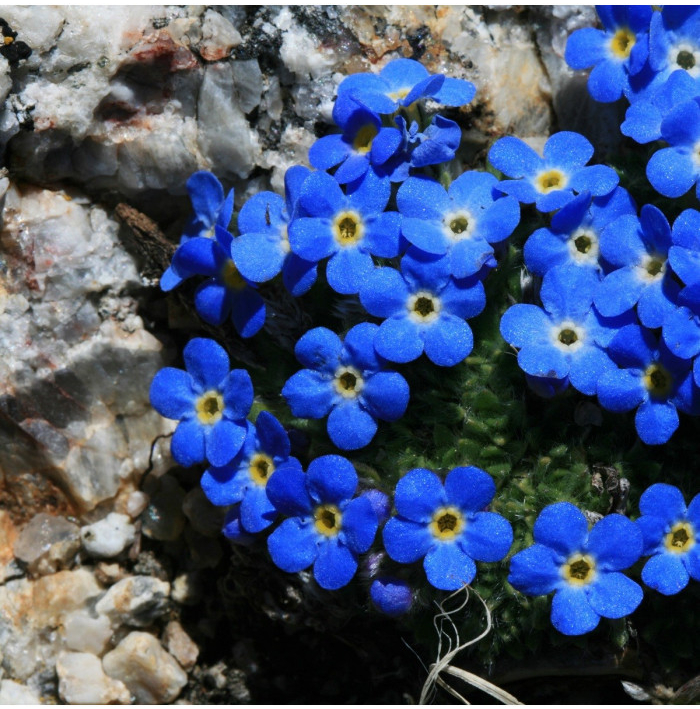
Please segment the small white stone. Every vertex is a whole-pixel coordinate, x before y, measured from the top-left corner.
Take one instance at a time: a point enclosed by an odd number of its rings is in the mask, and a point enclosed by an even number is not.
[[[126,504],[126,512],[132,519],[136,519],[144,510],[147,507],[149,499],[147,495],[141,491],[135,491],[130,494]]]
[[[0,681],[0,705],[38,705],[40,702],[38,695],[31,689],[25,685],[19,683],[12,680],[7,679]]]
[[[134,696],[137,704],[164,704],[172,702],[187,683],[187,676],[175,659],[164,650],[157,639],[148,633],[140,632],[132,632],[112,651],[103,658],[103,668],[108,675],[123,682]]]
[[[202,597],[202,586],[200,578],[201,572],[197,571],[190,571],[178,575],[173,581],[171,597],[177,603],[184,605],[196,605]]]
[[[129,704],[131,699],[130,692],[122,682],[111,678],[105,674],[100,661],[94,654],[84,653],[62,652],[57,658],[56,669],[59,681],[58,690],[60,698],[68,704]]]
[[[82,527],[80,533],[83,546],[91,556],[110,558],[119,555],[135,538],[135,529],[129,516],[111,512],[107,517],[93,524]]]
[[[167,610],[170,584],[148,576],[131,576],[120,581],[110,588],[96,604],[95,609],[97,613],[105,615],[111,620],[113,628],[123,624],[139,627],[146,627]]]
[[[68,649],[78,652],[86,652],[99,656],[103,654],[106,649],[112,634],[111,626],[108,618],[103,615],[93,616],[85,609],[79,609],[68,614],[64,620],[63,627],[64,641]]]
[[[163,634],[162,641],[169,653],[174,656],[181,666],[186,670],[190,670],[195,664],[197,660],[199,652],[199,648],[182,627],[178,621],[170,621],[166,627]]]

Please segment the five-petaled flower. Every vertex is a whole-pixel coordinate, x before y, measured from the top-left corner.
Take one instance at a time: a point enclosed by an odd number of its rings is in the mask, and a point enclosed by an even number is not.
[[[475,561],[492,562],[499,561],[505,557],[513,541],[512,529],[507,520],[496,513],[483,511],[493,498],[496,490],[494,481],[487,473],[477,467],[457,467],[448,473],[444,485],[434,472],[421,468],[413,469],[399,480],[395,492],[395,506],[398,514],[389,520],[383,530],[385,548],[390,557],[399,563],[412,563],[424,558],[423,564],[429,583],[438,589],[452,591],[472,582],[476,574]]]
[[[642,534],[635,524],[620,514],[611,514],[598,521],[589,532],[587,520],[583,513],[567,501],[545,506],[535,522],[533,531],[535,544],[512,556],[508,581],[518,590],[529,595],[544,595],[555,592],[552,604],[551,619],[555,628],[566,635],[579,635],[592,631],[599,623],[601,617],[617,619],[628,615],[634,611],[642,600],[643,592],[639,585],[620,572],[635,563],[642,554]]]
[[[665,595],[673,595],[686,587],[690,578],[700,581],[700,546],[698,536],[700,532],[700,494],[696,495],[687,507],[682,494],[677,487],[662,483],[655,483],[642,494],[639,505],[642,516],[635,521],[641,530],[644,540],[643,556],[650,556],[642,571],[642,579],[646,585]]]
[[[154,408],[164,417],[180,420],[171,442],[172,455],[179,464],[188,466],[207,461],[214,466],[223,466],[230,462],[242,447],[246,434],[246,419],[253,400],[253,389],[250,377],[246,370],[230,370],[229,358],[225,350],[213,340],[195,337],[185,346],[183,354],[186,371],[169,367],[160,370],[154,378],[150,388],[150,401]]]
[[[287,466],[276,471],[269,480],[267,493],[274,506],[283,514],[289,516],[268,537],[268,548],[273,561],[282,570],[292,573],[306,569],[313,564],[313,574],[320,587],[333,591],[349,583],[357,570],[358,555],[367,551],[373,543],[379,523],[370,500],[363,496],[353,498],[359,481],[354,467],[347,459],[336,455],[326,455],[311,461],[306,474],[300,469]]]

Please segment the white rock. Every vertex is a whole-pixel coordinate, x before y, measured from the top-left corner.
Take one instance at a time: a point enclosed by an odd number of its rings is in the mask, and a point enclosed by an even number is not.
[[[60,698],[68,704],[130,704],[131,698],[130,692],[124,684],[118,680],[112,679],[105,674],[100,661],[95,655],[87,653],[63,652],[57,657],[56,668],[59,681],[58,690]]]
[[[126,512],[132,519],[136,519],[147,507],[149,499],[147,495],[141,491],[135,491],[130,494],[126,504]]]
[[[186,670],[190,670],[196,663],[199,652],[199,648],[185,631],[182,626],[178,621],[170,621],[166,627],[163,634],[162,641],[168,651],[179,663]]]
[[[85,608],[81,608],[66,615],[63,624],[63,636],[66,647],[70,650],[88,653],[99,656],[103,654],[107,647],[112,634],[112,629],[109,619],[103,615],[94,616]]]
[[[62,517],[41,513],[34,516],[20,533],[14,544],[14,553],[16,557],[27,564],[30,573],[40,575],[51,574],[68,565],[79,549],[78,527]]]
[[[25,685],[19,683],[9,679],[0,681],[0,705],[39,705],[40,701],[39,696],[31,689]]]
[[[139,627],[146,627],[167,610],[170,590],[170,584],[148,576],[131,576],[120,581],[113,585],[97,603],[95,609],[97,613],[107,616],[111,620],[113,628],[123,624]]]
[[[148,704],[164,704],[172,702],[187,683],[187,676],[175,659],[164,650],[156,638],[145,632],[132,632],[112,651],[103,657],[103,668],[108,675],[123,682],[134,696],[137,703]]]
[[[218,12],[207,8],[202,25],[202,40],[199,51],[203,58],[208,61],[216,61],[228,57],[232,49],[241,44],[242,38],[240,34],[233,25]]]
[[[129,516],[111,512],[107,517],[92,524],[81,528],[80,533],[83,546],[91,556],[110,558],[119,555],[135,538],[135,529]]]

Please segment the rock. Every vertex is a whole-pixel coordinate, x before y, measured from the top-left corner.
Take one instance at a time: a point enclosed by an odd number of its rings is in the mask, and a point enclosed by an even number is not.
[[[0,510],[0,584],[13,577],[19,570],[15,561],[14,554],[14,545],[19,532],[10,515],[4,510]]]
[[[135,519],[140,516],[142,512],[146,509],[149,500],[147,495],[141,491],[133,491],[128,498],[126,504],[125,512],[133,519]]]
[[[129,575],[118,563],[113,563],[99,562],[95,568],[95,576],[98,581],[105,586],[110,586],[119,581],[125,578]]]
[[[172,585],[171,598],[177,603],[184,605],[195,605],[200,602],[203,590],[200,571],[190,571],[178,575],[174,580]]]
[[[59,681],[58,690],[60,698],[68,704],[131,704],[131,693],[122,682],[111,678],[105,674],[100,661],[95,655],[81,652],[63,652],[57,657],[56,668]]]
[[[240,45],[242,41],[241,35],[232,24],[217,11],[209,9],[205,12],[202,24],[202,38],[199,48],[200,55],[207,61],[216,61],[228,57],[232,49]]]
[[[120,581],[113,585],[97,603],[95,609],[97,613],[105,615],[111,620],[113,627],[125,624],[130,626],[145,627],[153,623],[155,619],[164,614],[168,607],[168,598],[170,591],[170,583],[146,576],[131,576]]]
[[[112,634],[112,629],[109,619],[105,616],[91,614],[86,608],[81,608],[66,615],[63,624],[63,638],[66,647],[70,650],[101,656],[106,650]]]
[[[175,659],[164,650],[156,638],[144,632],[132,632],[112,651],[103,657],[103,666],[106,673],[113,678],[123,682],[134,696],[136,703],[147,704],[164,704],[172,702],[187,683],[187,676]]]
[[[102,590],[93,575],[88,569],[81,568],[73,571],[63,571],[38,579],[32,586],[32,600],[33,610],[31,614],[39,626],[60,625],[67,614],[75,610],[83,607],[86,601],[100,594]]]
[[[115,513],[110,513],[107,517],[90,525],[81,528],[80,535],[84,549],[92,556],[111,558],[121,553],[135,538],[135,529],[129,516]]]
[[[25,685],[19,683],[9,679],[0,681],[0,705],[39,705],[40,701],[39,696],[31,689]]]
[[[21,531],[14,544],[14,553],[17,558],[26,563],[30,572],[35,575],[43,575],[55,573],[59,569],[66,567],[71,563],[80,546],[78,526],[61,517],[41,513],[34,516],[27,526]]]
[[[196,663],[199,653],[199,648],[185,631],[178,621],[170,621],[163,632],[162,642],[167,650],[179,663],[186,670],[190,670]]]

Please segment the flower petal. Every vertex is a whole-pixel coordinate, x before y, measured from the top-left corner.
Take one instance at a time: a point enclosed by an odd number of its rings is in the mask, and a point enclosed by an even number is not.
[[[582,512],[569,502],[557,502],[544,508],[534,523],[533,533],[536,543],[549,547],[563,556],[567,556],[583,547],[588,533],[588,524]]]
[[[327,423],[327,432],[333,443],[342,450],[356,450],[369,444],[377,430],[377,423],[374,417],[360,406],[357,401],[344,402],[334,407],[330,412]]]
[[[412,563],[424,557],[435,541],[427,526],[422,524],[396,517],[392,517],[386,524],[383,530],[383,539],[385,548],[389,556],[395,561],[402,563]]]
[[[456,467],[448,473],[444,485],[447,503],[455,505],[465,512],[474,513],[485,509],[491,502],[496,492],[496,488],[493,478],[487,473],[479,468],[472,466],[466,467]]]
[[[308,521],[305,522],[295,517],[284,521],[268,538],[268,550],[275,565],[286,572],[293,573],[303,570],[310,566],[318,556],[319,550],[317,544],[318,535],[315,531],[312,523]]]
[[[192,376],[187,372],[175,368],[167,367],[157,372],[151,384],[149,395],[151,404],[162,416],[172,419],[182,419],[187,413],[193,413],[197,394],[193,389],[193,383]]]
[[[413,361],[423,353],[424,343],[415,324],[405,317],[401,318],[389,318],[382,323],[375,338],[375,347],[377,352],[386,359],[393,362],[403,363]]]
[[[267,496],[265,488],[253,484],[248,490],[241,503],[240,510],[240,520],[243,527],[247,532],[254,533],[260,532],[270,526],[278,515],[277,510]]]
[[[494,143],[489,152],[488,159],[494,167],[509,177],[516,178],[532,175],[542,167],[543,162],[539,155],[523,141],[513,136],[505,136]]]
[[[281,513],[289,516],[310,515],[313,507],[313,503],[307,489],[307,477],[302,470],[294,466],[283,465],[277,468],[270,477],[266,486],[267,495],[273,504]]]
[[[474,341],[471,329],[465,321],[449,313],[444,313],[437,320],[424,330],[423,337],[425,354],[436,365],[448,367],[453,366],[467,357],[472,352]]]
[[[339,365],[343,345],[339,337],[330,329],[323,327],[317,327],[307,332],[300,338],[295,347],[295,355],[301,364],[310,369],[331,374],[335,372]]]
[[[687,586],[690,577],[679,555],[662,552],[651,557],[645,565],[642,571],[642,580],[648,586],[665,595],[673,595],[681,591]]]
[[[601,574],[587,590],[588,601],[593,610],[601,616],[606,618],[617,619],[629,615],[639,606],[643,597],[643,592],[641,587],[622,573],[613,572]]]
[[[407,407],[410,393],[408,384],[403,376],[397,372],[385,371],[375,373],[366,379],[362,395],[368,409],[373,416],[383,421],[394,421],[403,416]]]
[[[557,553],[549,547],[539,544],[533,545],[514,555],[511,560],[508,581],[512,586],[523,593],[530,595],[545,595],[556,589],[562,581]]]
[[[374,541],[378,526],[378,519],[371,502],[367,497],[361,496],[350,501],[343,511],[342,524],[342,534],[348,547],[355,553],[360,554],[366,552]]]
[[[643,547],[643,537],[638,527],[626,517],[620,514],[609,514],[598,521],[591,530],[586,548],[596,559],[596,563],[603,571],[620,571],[627,568],[636,562],[641,555]]]
[[[431,520],[433,515],[438,508],[447,504],[447,498],[442,483],[436,474],[424,468],[418,468],[408,471],[398,482],[395,489],[394,502],[397,512],[402,516],[412,521],[426,524]]]
[[[277,418],[267,411],[260,411],[257,417],[255,424],[256,431],[260,442],[260,450],[274,458],[279,458],[284,459],[288,458],[291,452],[291,447],[289,437],[286,431]]]
[[[454,591],[471,582],[476,574],[476,567],[473,560],[463,552],[457,544],[448,542],[442,542],[435,545],[426,555],[424,561],[424,567],[429,583],[436,588],[447,591]]]
[[[286,382],[281,392],[291,409],[294,416],[317,419],[324,418],[330,411],[336,397],[331,379],[327,376],[310,369],[303,369],[293,375]]]
[[[667,442],[679,426],[679,418],[675,403],[668,401],[662,401],[649,398],[640,405],[635,416],[635,425],[641,440],[650,445],[659,445]]]
[[[502,560],[507,554],[513,544],[513,532],[510,523],[499,514],[491,512],[479,512],[469,520],[463,533],[456,542],[468,556],[477,561],[488,562],[494,562]]]
[[[205,442],[205,434],[202,426],[196,419],[182,420],[178,425],[171,440],[171,453],[176,462],[185,467],[206,461]]]
[[[317,504],[326,503],[338,504],[354,495],[358,482],[357,474],[352,464],[344,457],[337,455],[327,455],[314,459],[309,465],[307,475],[307,486],[310,494]]]
[[[252,382],[247,371],[242,369],[237,369],[231,371],[220,384],[220,389],[223,395],[225,407],[224,416],[229,419],[236,421],[240,421],[246,418],[249,412],[253,402],[254,394]]]
[[[593,609],[589,603],[584,588],[563,587],[555,593],[552,604],[551,621],[555,628],[565,635],[574,636],[588,633],[597,627],[600,617]]]
[[[204,390],[218,388],[230,371],[230,360],[225,350],[213,340],[206,338],[192,338],[185,347],[183,353],[184,362],[187,370],[197,384]]]
[[[335,537],[330,539],[319,546],[317,558],[313,569],[314,577],[319,585],[326,590],[335,590],[347,585],[354,575],[357,569],[357,561],[355,555]]]

